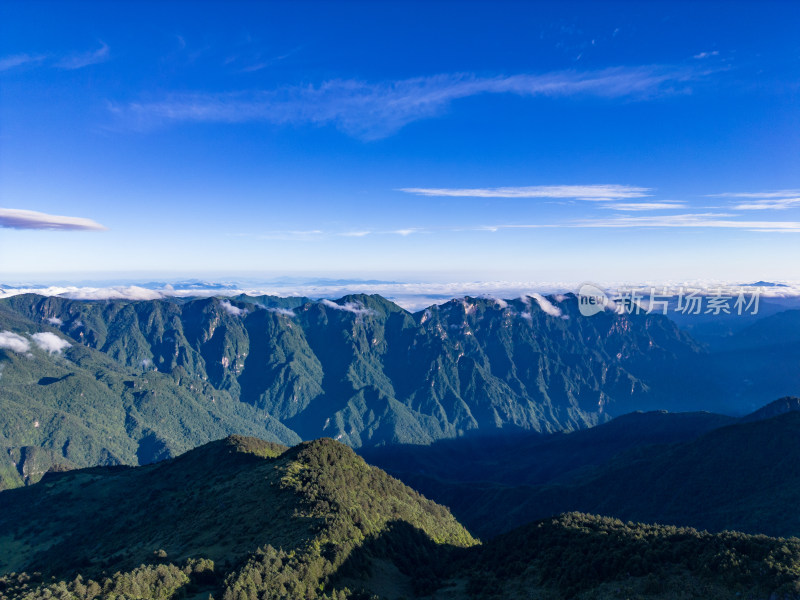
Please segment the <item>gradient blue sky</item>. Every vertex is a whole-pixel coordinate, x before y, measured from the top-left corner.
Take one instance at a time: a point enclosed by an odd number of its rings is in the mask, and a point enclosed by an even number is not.
[[[0,282],[32,277],[123,275],[224,276],[285,273],[375,278],[564,280],[712,278],[800,280],[800,2],[370,3],[4,2],[0,12]]]

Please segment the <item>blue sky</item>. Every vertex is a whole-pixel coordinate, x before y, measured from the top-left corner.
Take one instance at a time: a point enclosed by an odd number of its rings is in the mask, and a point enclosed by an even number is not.
[[[556,3],[368,3],[4,2],[0,27],[0,279],[106,276],[177,277],[288,274],[427,280],[800,279],[800,4],[790,2]]]

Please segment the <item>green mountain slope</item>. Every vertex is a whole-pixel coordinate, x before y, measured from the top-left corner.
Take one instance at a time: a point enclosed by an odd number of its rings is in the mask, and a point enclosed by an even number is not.
[[[800,412],[792,411],[764,420],[743,422],[717,428],[688,441],[658,444],[640,443],[606,457],[598,465],[585,458],[585,466],[545,480],[536,481],[536,476],[514,480],[503,476],[504,471],[517,474],[542,456],[533,452],[528,460],[517,447],[518,460],[513,469],[499,467],[500,476],[481,480],[445,475],[436,470],[391,470],[395,475],[437,501],[450,506],[456,516],[480,535],[487,536],[530,521],[573,510],[639,521],[691,526],[716,531],[727,529],[781,536],[800,535],[800,519],[793,507],[800,502],[800,446]],[[567,439],[562,448],[561,465],[570,460],[570,446]],[[590,432],[582,432],[574,435],[576,444]],[[579,451],[594,455],[596,446]]]
[[[720,342],[714,356],[715,368],[721,381],[730,382],[730,394],[733,401],[749,412],[763,404],[764,393],[770,398],[800,395],[800,310],[787,310],[764,318]]]
[[[660,599],[666,600],[681,599],[724,600],[734,598],[766,599],[800,597],[800,539],[787,540],[729,532],[715,534],[684,528],[626,523],[615,519],[572,513],[519,528],[468,552],[455,569],[467,581],[464,596],[475,598],[522,598],[599,600]],[[442,594],[440,598],[455,597]]]
[[[28,342],[29,348],[25,353],[0,348],[0,489],[36,481],[54,464],[79,466],[148,463],[177,454],[213,439],[218,439],[235,432],[256,435],[283,443],[297,443],[299,437],[272,417],[232,398],[228,392],[217,390],[204,381],[193,380],[178,372],[166,373],[123,365],[102,352],[82,345],[53,328],[0,308],[0,330],[12,332]],[[58,352],[49,352],[32,341],[31,334],[45,333],[70,346]]]
[[[257,297],[143,301],[79,301],[22,294],[0,301],[0,329],[28,338],[35,333],[52,332],[73,345],[61,353],[46,354],[33,348],[33,361],[8,348],[0,350],[3,375],[0,400],[6,408],[0,418],[0,443],[7,448],[39,446],[76,465],[150,462],[233,432],[265,436],[287,443],[326,435],[356,447],[396,443],[427,444],[439,439],[504,431],[554,431],[586,428],[633,409],[687,407],[702,401],[714,405],[713,385],[692,370],[702,351],[664,316],[602,314],[589,318],[580,317],[574,296],[555,299],[562,316],[547,313],[531,298],[506,302],[475,298],[456,300],[413,314],[378,296],[347,296],[335,302]],[[34,433],[29,424],[38,419],[40,425]]]
[[[410,589],[425,582],[411,578],[413,568],[425,572],[425,559],[429,554],[476,543],[447,511],[366,463],[345,446],[328,439],[305,443],[290,449],[256,439],[235,436],[197,448],[177,458],[142,467],[101,467],[48,475],[40,484],[0,493],[0,573],[36,572],[70,581],[77,574],[100,581],[115,572],[132,573],[140,565],[172,564],[171,575],[182,586],[188,582],[173,565],[193,564],[188,559],[214,561],[215,572],[199,576],[222,598],[250,597],[251,588],[269,592],[267,597],[314,598],[343,587],[339,583],[368,568],[377,559]],[[19,576],[4,580],[6,587],[21,586]],[[282,580],[271,587],[264,584],[272,577]],[[145,582],[151,571],[144,570],[137,576]],[[386,555],[389,550],[408,550]]]
[[[369,462],[404,480],[412,480],[423,486],[421,477],[461,483],[493,483],[513,486],[542,484],[567,480],[578,473],[604,464],[621,452],[640,447],[689,441],[714,429],[737,422],[737,418],[711,413],[668,413],[663,410],[645,413],[629,413],[592,428],[565,433],[542,434],[530,433],[442,440],[428,446],[398,445],[360,449],[359,453]]]

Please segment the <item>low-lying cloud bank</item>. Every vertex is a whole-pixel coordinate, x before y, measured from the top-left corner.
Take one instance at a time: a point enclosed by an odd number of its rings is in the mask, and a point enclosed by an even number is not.
[[[245,309],[237,307],[233,305],[227,300],[220,302],[221,307],[229,314],[233,316],[242,316],[249,312]]]
[[[549,295],[577,292],[583,282],[480,281],[472,282],[389,282],[379,281],[338,280],[321,282],[317,281],[210,282],[158,283],[134,285],[84,286],[0,285],[0,298],[29,293],[83,300],[125,300],[136,301],[166,298],[211,297],[230,297],[242,294],[252,296],[305,297],[326,302],[328,308],[356,313],[367,309],[359,305],[337,304],[331,301],[353,294],[378,294],[413,312],[457,298],[468,296],[501,299],[519,298],[525,296],[534,298],[542,309],[553,315],[558,307],[543,305],[542,299]],[[755,282],[739,281],[696,281],[618,282],[592,282],[607,290],[612,290],[637,286],[646,290],[652,287],[658,289],[682,287],[712,291],[721,287],[737,288]],[[800,298],[800,281],[779,281],[760,286],[762,297],[775,298]],[[237,307],[229,302],[222,307],[234,316],[245,310]],[[271,308],[272,311],[290,317],[295,315],[290,309]]]
[[[530,297],[534,298],[542,310],[547,314],[556,317],[560,317],[562,313],[561,309],[554,305],[546,298],[539,293],[533,292]]]
[[[71,344],[62,338],[50,332],[41,332],[39,333],[35,333],[31,336],[35,344],[41,349],[49,353],[50,354],[59,353],[64,349],[71,346]]]
[[[71,346],[71,343],[51,332],[40,332],[29,335],[33,342],[37,347],[51,354],[56,354]],[[31,341],[21,335],[5,330],[0,333],[0,349],[10,350],[16,353],[23,354],[28,353],[31,349]]]
[[[0,349],[6,349],[18,353],[24,353],[30,351],[30,342],[22,336],[6,330],[1,332],[0,333]]]
[[[326,306],[333,309],[353,313],[357,315],[364,315],[371,314],[373,311],[355,302],[346,302],[341,305],[327,299],[322,299],[321,303]]]

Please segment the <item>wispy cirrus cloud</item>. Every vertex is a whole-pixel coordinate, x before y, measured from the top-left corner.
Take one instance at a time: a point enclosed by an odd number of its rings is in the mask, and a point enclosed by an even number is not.
[[[680,214],[638,216],[622,215],[609,218],[597,218],[549,223],[522,223],[485,225],[472,229],[476,231],[497,232],[505,230],[525,229],[572,228],[708,228],[739,229],[757,232],[800,232],[800,221],[768,221],[736,220],[737,215],[730,213],[688,213]]]
[[[719,51],[715,50],[713,51],[704,51],[697,54],[692,57],[695,59],[702,59],[714,57],[719,55]]]
[[[98,231],[107,229],[106,227],[88,218],[54,215],[29,210],[0,208],[0,227],[16,229],[73,230]]]
[[[402,236],[406,236],[418,233],[425,233],[426,230],[419,228],[411,228],[399,229],[387,232],[386,233],[394,234]]]
[[[60,57],[56,54],[35,54],[23,53],[0,57],[0,72],[6,71],[20,67],[35,67],[39,66],[67,70],[75,70],[92,65],[99,64],[110,59],[110,48],[105,42],[100,42],[100,47],[95,50],[84,52],[74,52]]]
[[[781,190],[765,192],[745,192],[727,193],[711,194],[706,197],[733,198],[782,198],[792,196],[800,196],[800,189],[791,189],[787,190]]]
[[[793,198],[769,199],[757,200],[735,204],[732,208],[736,210],[784,210],[792,208],[800,207],[800,196]]]
[[[270,56],[265,58],[260,54],[252,58],[251,62],[240,69],[240,73],[248,73],[257,72],[272,66],[277,63],[286,59],[303,49],[303,46],[299,46],[280,55]],[[225,62],[229,64],[238,60],[238,57],[231,57],[231,59]]]
[[[594,201],[609,201],[623,199],[631,199],[649,196],[652,188],[621,185],[599,184],[595,185],[564,185],[478,188],[400,188],[399,191],[417,195],[439,197],[509,198],[537,198],[560,199],[576,199]]]
[[[686,90],[691,82],[709,73],[686,67],[644,66],[611,68],[595,71],[565,71],[540,74],[525,74],[482,77],[471,74],[447,74],[376,83],[342,79],[331,80],[315,86],[287,86],[271,90],[213,94],[209,93],[177,93],[160,100],[131,103],[111,108],[122,118],[143,129],[170,122],[217,122],[236,123],[260,121],[276,124],[296,124],[333,125],[348,135],[367,140],[383,139],[415,121],[440,115],[456,100],[483,94],[511,94],[521,96],[559,97],[581,95],[609,98],[628,98],[643,99]]]
[[[262,232],[258,234],[246,234],[248,233],[234,234],[238,237],[252,237],[256,239],[265,240],[300,241],[312,241],[322,239],[326,234],[324,230],[315,229],[313,230],[278,230]]]
[[[430,233],[430,230],[419,227],[410,227],[392,230],[385,230],[371,229],[347,231],[327,231],[321,230],[299,231],[271,232],[254,236],[260,239],[312,240],[316,240],[332,236],[355,238],[361,238],[369,236],[384,235],[397,235],[405,237],[413,234],[424,233]],[[247,235],[245,234],[238,234],[241,236]]]
[[[636,212],[664,210],[669,210],[682,209],[686,208],[686,203],[679,201],[669,201],[665,202],[638,202],[632,203],[622,202],[603,205],[601,208],[623,211]]]
[[[700,213],[696,214],[662,215],[658,216],[621,216],[608,219],[588,219],[571,223],[567,227],[616,228],[710,228],[740,229],[763,232],[800,232],[800,221],[757,221],[732,219],[735,215],[724,213]]]
[[[761,192],[727,193],[710,195],[709,197],[726,198],[745,200],[729,207],[735,210],[784,210],[792,208],[800,207],[800,190],[796,189]]]
[[[17,54],[0,58],[0,72],[5,71],[22,66],[29,66],[38,64],[46,60],[47,56],[43,55]]]
[[[76,70],[88,66],[102,63],[106,61],[110,58],[110,50],[108,45],[100,41],[100,48],[92,51],[71,54],[62,58],[56,62],[55,67],[67,70]]]

